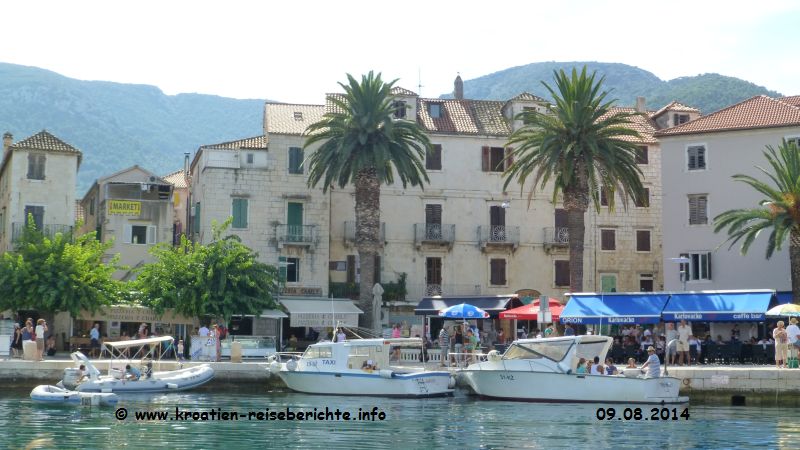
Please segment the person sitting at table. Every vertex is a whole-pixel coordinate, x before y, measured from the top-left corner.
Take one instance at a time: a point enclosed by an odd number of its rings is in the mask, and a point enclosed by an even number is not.
[[[127,380],[134,381],[138,381],[141,376],[141,374],[140,370],[134,367],[133,367],[129,364],[127,364],[125,368],[126,369],[125,373],[125,377]]]

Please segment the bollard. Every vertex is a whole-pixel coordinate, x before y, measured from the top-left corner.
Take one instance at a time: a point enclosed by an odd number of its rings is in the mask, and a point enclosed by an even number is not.
[[[242,362],[242,346],[240,342],[236,341],[231,343],[231,362],[240,363]]]

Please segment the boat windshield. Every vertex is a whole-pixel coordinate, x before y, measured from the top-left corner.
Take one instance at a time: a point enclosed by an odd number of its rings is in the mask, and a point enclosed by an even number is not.
[[[332,358],[332,348],[329,346],[309,346],[306,350],[302,357],[305,359],[324,358]]]
[[[506,352],[503,357],[505,359],[531,359],[546,358],[558,362],[564,359],[573,344],[572,341],[566,340],[564,341],[556,341],[529,343],[514,343]]]
[[[581,343],[577,346],[576,355],[577,358],[583,358],[587,360],[592,360],[596,355],[602,361],[604,361],[606,355],[602,353],[607,343],[603,341],[583,343]]]

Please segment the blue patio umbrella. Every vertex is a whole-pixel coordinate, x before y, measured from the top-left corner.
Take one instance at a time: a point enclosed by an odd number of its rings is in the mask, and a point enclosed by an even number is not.
[[[489,313],[471,304],[463,303],[440,310],[438,314],[441,317],[456,319],[475,319],[488,318],[490,317]]]

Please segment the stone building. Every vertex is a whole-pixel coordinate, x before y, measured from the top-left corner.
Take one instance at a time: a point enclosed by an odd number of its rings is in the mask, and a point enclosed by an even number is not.
[[[48,132],[44,130],[36,134],[14,143],[12,134],[6,132],[3,137],[3,151],[0,166],[0,253],[11,250],[14,242],[21,234],[30,215],[38,229],[50,236],[58,232],[71,233],[75,223],[76,184],[77,172],[81,162],[82,152]]]

